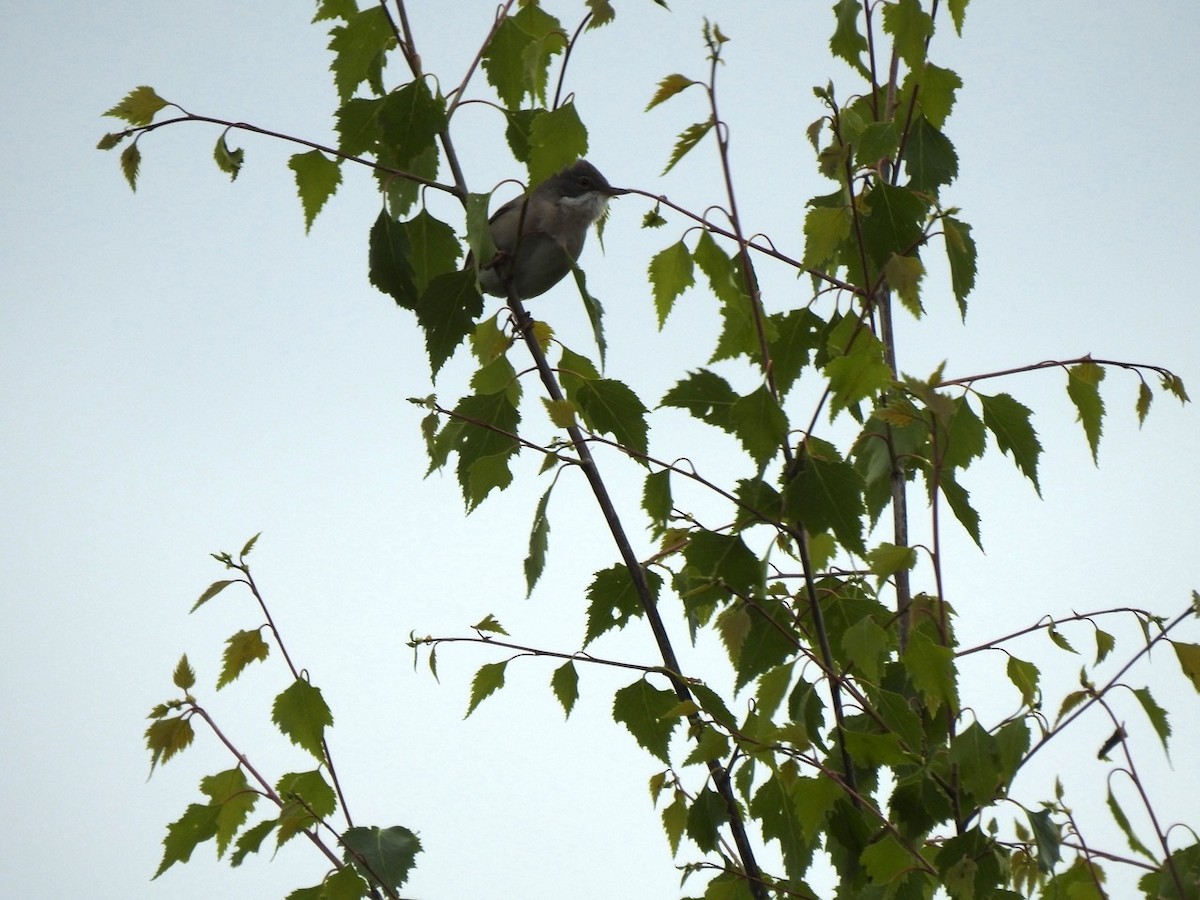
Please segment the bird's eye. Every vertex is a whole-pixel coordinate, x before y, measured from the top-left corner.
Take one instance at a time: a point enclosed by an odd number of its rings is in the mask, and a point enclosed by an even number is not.
[[[591,177],[585,176],[580,176],[577,181],[580,187],[586,189],[591,189],[593,185]]]

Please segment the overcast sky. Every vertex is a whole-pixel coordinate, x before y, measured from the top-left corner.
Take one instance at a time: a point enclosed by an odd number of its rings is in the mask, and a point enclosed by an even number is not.
[[[509,685],[463,723],[472,672],[501,657],[469,644],[443,648],[437,684],[404,646],[410,632],[456,636],[490,612],[523,644],[574,650],[583,631],[584,587],[617,557],[581,485],[564,483],[551,506],[551,558],[542,586],[526,601],[521,564],[534,505],[547,483],[531,457],[517,465],[520,486],[465,518],[452,474],[428,477],[414,396],[460,397],[470,368],[457,359],[432,386],[414,320],[366,282],[366,235],[380,205],[366,171],[353,170],[307,237],[287,162],[292,148],[242,134],[247,166],[233,185],[210,161],[217,130],[192,124],[148,135],[136,196],[96,139],[121,125],[100,115],[140,83],[191,110],[332,143],[332,94],[324,28],[308,25],[309,3],[186,3],[8,3],[0,41],[0,110],[9,126],[0,236],[1,626],[0,789],[7,824],[0,880],[11,897],[273,897],[320,880],[325,864],[300,841],[234,871],[212,861],[211,844],[151,885],[166,825],[196,799],[199,778],[233,764],[208,735],[146,782],[145,713],[174,694],[169,675],[183,651],[200,674],[196,694],[254,761],[276,775],[312,765],[265,724],[286,672],[276,658],[214,693],[224,637],[259,623],[246,597],[230,592],[191,617],[189,605],[223,570],[208,556],[264,532],[251,561],[294,656],[324,691],[338,722],[329,739],[357,822],[412,827],[424,841],[409,893],[431,900],[489,897],[672,897],[679,882],[645,784],[658,767],[609,716],[612,692],[631,679],[608,670],[583,672],[580,708],[566,724],[547,686],[553,665],[530,659],[509,665]],[[976,0],[959,41],[944,18],[930,55],[965,81],[947,131],[959,151],[961,179],[943,194],[975,228],[981,271],[963,325],[932,251],[925,320],[900,324],[902,369],[962,375],[1084,355],[1166,365],[1199,390],[1200,313],[1195,298],[1198,133],[1192,86],[1200,7],[1188,0],[1137,5]],[[994,383],[1034,409],[1043,445],[1043,500],[995,449],[965,482],[983,518],[984,556],[951,524],[946,528],[947,588],[966,645],[1033,623],[1043,615],[1136,605],[1174,616],[1200,584],[1196,411],[1160,394],[1140,431],[1133,413],[1136,378],[1113,371],[1103,387],[1110,414],[1096,469],[1056,371]],[[841,96],[859,84],[828,59],[829,3],[675,2],[671,13],[646,0],[622,0],[616,24],[582,39],[569,83],[590,131],[590,158],[616,183],[663,193],[697,211],[722,199],[711,146],[660,177],[676,133],[704,116],[697,94],[642,114],[658,79],[676,70],[703,78],[702,15],[732,37],[720,77],[743,216],[793,256],[801,255],[804,201],[827,191],[802,132],[822,111],[809,89],[832,78]],[[716,319],[703,292],[688,294],[659,335],[644,274],[649,257],[683,233],[684,223],[642,232],[643,198],[624,198],[582,260],[608,312],[609,371],[654,404],[683,370],[706,362]],[[1127,695],[1118,698],[1165,822],[1195,813],[1197,700],[1167,649],[1126,676],[1131,687],[1149,685],[1174,715],[1173,770]],[[1016,790],[1031,803],[1060,775],[1103,846],[1125,850],[1092,792],[1108,770],[1094,756],[1110,726],[1096,716],[1022,775]],[[493,2],[415,2],[409,8],[426,69],[455,85],[487,29]],[[455,138],[474,191],[517,176],[496,113],[476,104],[455,115]],[[652,450],[671,458],[687,454],[720,478],[742,476],[721,444],[670,412],[652,420]],[[586,320],[566,285],[534,306],[573,348],[591,354]],[[966,698],[983,718],[1015,709],[996,653],[965,668],[987,688]],[[1059,673],[1046,708],[1073,687],[1082,658],[1061,659],[1043,636],[1011,648]],[[763,265],[768,306],[779,309],[808,300],[790,272]],[[596,648],[619,659],[653,660],[649,637],[636,628]],[[605,457],[624,511],[637,512],[638,472]],[[1137,646],[1132,623],[1108,623],[1124,642],[1107,674]],[[545,4],[574,27],[582,3]],[[707,638],[684,666],[721,656]],[[1086,625],[1066,633],[1087,654],[1093,638]]]

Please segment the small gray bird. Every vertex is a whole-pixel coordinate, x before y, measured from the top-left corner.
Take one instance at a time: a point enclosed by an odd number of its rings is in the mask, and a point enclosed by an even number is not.
[[[498,251],[496,256],[479,270],[480,285],[489,295],[506,296],[509,281],[518,297],[525,300],[543,294],[570,272],[572,264],[580,256],[589,228],[604,214],[610,197],[628,193],[627,189],[614,188],[594,166],[582,159],[545,181],[530,194],[523,194],[500,207],[489,219],[491,237]]]

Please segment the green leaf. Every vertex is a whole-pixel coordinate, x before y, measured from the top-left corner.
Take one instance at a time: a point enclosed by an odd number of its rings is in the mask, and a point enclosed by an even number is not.
[[[1114,819],[1124,834],[1131,849],[1154,862],[1154,856],[1135,835],[1125,814],[1113,794],[1110,783],[1107,790],[1107,804]]]
[[[276,835],[276,846],[280,846],[307,829],[316,827],[322,819],[332,815],[336,808],[336,798],[333,790],[324,779],[319,770],[301,773],[287,773],[279,779],[276,789],[283,802],[279,817],[279,826]]]
[[[394,299],[399,306],[411,310],[415,310],[419,295],[413,263],[413,250],[405,224],[394,220],[385,209],[381,211],[371,229],[369,238],[368,273],[371,284]]]
[[[591,13],[591,19],[588,24],[588,29],[590,30],[604,26],[614,20],[615,16],[615,11],[608,0],[585,0],[586,3]]]
[[[503,627],[493,614],[488,614],[471,628],[477,631],[499,634],[507,637],[508,633]]]
[[[744,598],[761,592],[764,576],[764,564],[749,548],[740,536],[705,530],[693,534],[683,552],[686,564],[681,574],[688,591],[682,598],[686,608],[691,609],[728,599],[732,592]]]
[[[1200,645],[1175,641],[1171,641],[1172,646],[1175,652],[1184,675],[1189,679],[1196,690],[1200,693]]]
[[[892,834],[886,833],[880,839],[868,845],[860,856],[860,860],[869,877],[874,884],[890,884],[914,866],[914,860],[912,855]]]
[[[371,153],[377,153],[381,137],[380,112],[387,98],[362,98],[352,97],[341,105],[335,113],[336,127],[339,137],[338,149],[351,156],[361,156]]]
[[[920,318],[924,311],[920,298],[920,284],[926,270],[917,256],[901,256],[893,254],[884,265],[884,273],[888,286],[894,290],[907,310],[916,318]]]
[[[878,273],[893,254],[904,256],[913,252],[923,242],[925,221],[928,213],[928,201],[915,191],[904,187],[895,187],[879,181],[864,197],[867,214],[861,218],[864,243],[873,264],[872,276]]]
[[[238,867],[249,853],[258,852],[263,840],[271,833],[278,824],[278,819],[273,818],[262,821],[248,830],[243,831],[237,839],[234,852],[230,858],[231,867]]]
[[[408,160],[417,157],[434,145],[438,134],[448,126],[444,101],[434,97],[424,79],[419,79],[405,85],[387,95],[378,109],[377,118],[380,129],[380,140],[397,160]]]
[[[694,799],[688,811],[687,824],[687,834],[702,851],[707,853],[716,851],[720,842],[720,829],[729,819],[729,812],[725,803],[718,793],[705,786]]]
[[[955,516],[976,544],[982,550],[979,513],[969,503],[969,492],[959,484],[951,471],[944,471],[939,482],[938,486]]]
[[[914,85],[920,84],[919,105],[925,116],[935,128],[942,129],[955,103],[957,89],[962,87],[962,80],[955,72],[926,62],[923,67],[910,70],[903,87],[903,93],[910,96]]]
[[[164,763],[190,745],[195,737],[189,719],[181,715],[168,718],[158,718],[146,729],[145,736],[147,749],[151,751],[152,758],[151,773],[160,761]]]
[[[1148,688],[1133,689],[1134,695],[1138,700],[1150,721],[1163,746],[1165,752],[1169,752],[1168,741],[1172,732],[1166,712],[1153,698]]]
[[[852,219],[849,208],[844,206],[832,207],[811,206],[806,214],[803,229],[805,237],[805,251],[803,263],[806,268],[822,268],[830,261],[835,259],[844,242],[850,237]]]
[[[761,385],[757,390],[735,401],[729,411],[733,431],[749,455],[760,467],[779,451],[786,440],[788,432],[788,421],[779,404],[766,385]]]
[[[671,471],[665,469],[659,472],[647,474],[644,482],[642,507],[652,521],[652,530],[656,535],[661,535],[666,529],[674,508],[672,498],[670,479]]]
[[[672,803],[664,808],[662,812],[662,821],[673,855],[677,854],[680,842],[687,822],[688,812],[685,796],[682,791],[677,790]]]
[[[520,49],[526,88],[531,97],[541,103],[546,103],[551,57],[564,51],[567,44],[567,36],[559,20],[534,3],[525,3],[513,19],[531,39]]]
[[[610,434],[622,445],[644,454],[648,448],[648,426],[646,420],[647,409],[635,393],[623,383],[613,379],[600,378],[584,382],[574,393],[572,398],[576,403],[585,422],[591,430]]]
[[[992,432],[1001,451],[1010,455],[1018,468],[1032,483],[1040,497],[1040,489],[1037,473],[1037,467],[1042,447],[1030,422],[1032,414],[1031,410],[1007,394],[988,396],[980,394],[984,425]]]
[[[152,880],[156,879],[176,862],[186,863],[194,850],[199,844],[212,839],[217,834],[221,810],[219,806],[196,804],[190,804],[181,818],[170,824],[164,841],[164,855]]]
[[[807,308],[800,308],[770,315],[768,321],[773,337],[769,337],[769,349],[777,386],[783,397],[800,377],[802,371],[810,362],[813,351],[817,348],[825,323]]]
[[[119,159],[121,170],[132,190],[136,192],[136,183],[140,165],[141,155],[136,142],[127,147],[122,153]]]
[[[239,558],[243,559],[251,553],[258,540],[261,535],[260,531],[246,541],[239,554]]]
[[[1098,444],[1101,436],[1104,405],[1098,390],[1098,386],[1105,376],[1105,370],[1094,362],[1088,361],[1072,366],[1068,371],[1067,393],[1077,409],[1078,419],[1082,424],[1089,444],[1094,463],[1098,464]]]
[[[957,767],[960,784],[977,805],[986,805],[997,796],[1001,783],[999,768],[1000,759],[996,739],[976,721],[955,736],[951,743],[948,758],[951,765]]]
[[[1139,427],[1143,424],[1148,414],[1153,398],[1153,393],[1147,384],[1144,381],[1139,383],[1139,392],[1135,407],[1138,418]]]
[[[423,291],[436,276],[457,270],[462,248],[453,228],[432,216],[423,208],[418,214],[408,221],[398,225],[405,231],[408,241],[405,249],[413,283],[418,291]]]
[[[270,646],[263,640],[259,629],[243,630],[236,633],[227,640],[227,646],[224,653],[222,670],[216,685],[218,690],[235,680],[251,662],[265,660],[270,652]]]
[[[104,151],[112,149],[119,145],[128,135],[125,133],[107,133],[97,142],[96,149]]]
[[[223,172],[230,175],[231,181],[236,180],[244,161],[244,151],[241,147],[231,151],[226,142],[226,133],[222,133],[218,139],[214,149],[214,159],[219,169]]]
[[[1196,900],[1198,895],[1195,886],[1200,883],[1200,843],[1193,844],[1173,852],[1159,866],[1157,870],[1142,877],[1138,882],[1138,886],[1145,897],[1167,900]],[[1177,886],[1177,879],[1184,881],[1184,892],[1179,892]]]
[[[488,80],[506,107],[514,108],[520,105],[529,87],[526,82],[526,71],[522,55],[523,51],[532,41],[532,36],[523,30],[512,17],[505,17],[495,31],[485,49],[482,58],[482,64]]]
[[[418,322],[424,331],[432,373],[435,377],[457,348],[473,331],[475,321],[482,312],[483,299],[476,286],[474,272],[467,270],[446,272],[435,277],[421,294],[414,308]]]
[[[104,115],[119,118],[136,127],[149,126],[157,112],[169,104],[157,95],[153,88],[144,85],[136,88],[127,94],[120,102],[104,113]]]
[[[730,652],[737,674],[734,691],[739,691],[757,677],[771,670],[795,655],[800,644],[800,635],[796,632],[793,612],[785,603],[773,598],[757,598],[753,606],[744,607],[749,619],[749,627],[739,645],[736,654]]]
[[[272,711],[272,720],[286,737],[309,752],[322,764],[326,762],[323,744],[325,729],[333,724],[333,717],[319,689],[303,679],[297,679],[275,698]]]
[[[1037,848],[1037,857],[1039,869],[1044,873],[1051,872],[1061,857],[1061,837],[1058,829],[1051,819],[1049,810],[1033,811],[1027,809],[1027,815],[1031,825]]]
[[[529,173],[531,184],[537,184],[561,171],[586,154],[588,147],[587,131],[581,120],[573,103],[566,103],[555,110],[538,115],[531,121]]]
[[[857,320],[853,317],[846,317],[830,332],[827,345],[832,356],[824,364],[824,372],[828,379],[831,392],[830,417],[886,390],[892,384],[892,372],[886,361],[882,342],[865,328],[856,328]]]
[[[352,96],[360,83],[367,82],[375,94],[383,94],[382,69],[386,53],[396,46],[395,35],[385,8],[374,6],[348,17],[345,25],[332,27],[329,48],[335,55],[331,66],[340,101],[344,102]]]
[[[958,157],[949,139],[922,115],[916,117],[911,125],[904,153],[904,166],[909,179],[908,187],[918,191],[936,193],[940,186],[949,184],[958,176]]]
[[[1007,665],[1007,673],[1009,678],[1021,693],[1023,703],[1031,708],[1039,705],[1039,681],[1040,673],[1037,667],[1033,664],[1010,655]]]
[[[864,512],[862,477],[853,466],[842,459],[833,445],[816,438],[810,438],[802,447],[802,453],[797,458],[797,472],[783,489],[784,513],[813,533],[831,530],[846,549],[856,553],[865,554],[862,529]]]
[[[469,717],[482,701],[505,685],[504,677],[508,660],[496,663],[490,663],[482,665],[473,679],[469,706],[464,718]]]
[[[934,715],[943,704],[948,706],[954,714],[958,711],[958,700],[953,651],[949,648],[935,643],[923,631],[915,630],[911,633],[908,646],[902,656],[902,662],[913,684],[921,693],[930,715]]]
[[[614,721],[624,724],[634,737],[638,744],[665,763],[669,764],[668,749],[670,737],[678,718],[661,718],[679,702],[673,691],[655,689],[644,679],[640,679],[616,692],[613,710]]]
[[[948,0],[948,5],[957,35],[961,38],[966,6],[970,0]]]
[[[649,265],[649,276],[653,289],[659,328],[662,328],[676,299],[695,283],[693,259],[682,239],[654,256]]]
[[[722,377],[706,369],[689,372],[685,379],[677,383],[664,397],[660,404],[686,410],[699,419],[731,433],[733,429],[732,409],[739,397]]]
[[[890,159],[898,148],[899,136],[892,120],[882,122],[872,122],[862,129],[853,148],[858,166],[874,168],[881,159]]]
[[[325,203],[341,183],[342,178],[339,165],[325,157],[320,151],[313,150],[306,153],[296,154],[290,158],[288,166],[295,174],[295,179],[305,215],[306,234],[310,229],[315,218]]]
[[[349,829],[342,834],[340,841],[345,849],[344,858],[351,863],[374,885],[381,885],[394,892],[404,884],[415,864],[415,857],[422,849],[419,839],[411,830],[402,826],[394,826],[386,828],[357,826]]]
[[[971,226],[952,217],[946,215],[941,221],[946,250],[951,272],[952,288],[958,304],[961,316],[966,317],[966,297],[974,287],[977,270],[977,255],[975,243],[971,235]]]
[[[1110,634],[1100,629],[1096,629],[1095,636],[1097,650],[1094,664],[1099,665],[1106,658],[1115,646],[1115,638]]]
[[[628,568],[621,563],[597,572],[587,590],[588,603],[588,621],[584,643],[585,647],[605,632],[615,629],[622,629],[633,617],[642,617],[644,610]],[[662,580],[656,572],[645,570],[645,576],[653,597],[657,599]]]
[[[188,691],[195,685],[195,673],[188,661],[186,654],[181,657],[173,674],[173,681],[174,685],[184,691]]]
[[[878,683],[883,660],[891,645],[887,632],[869,616],[863,618],[844,632],[842,638],[842,644],[848,659],[854,666],[856,673],[870,683]]]
[[[660,82],[654,95],[644,110],[646,112],[673,96],[692,86],[699,83],[681,74],[676,73],[667,76]]]
[[[527,585],[527,598],[531,594],[544,569],[550,529],[547,513],[548,504],[553,488],[553,483],[542,496],[535,511],[530,537],[528,554],[524,562],[524,568]]]
[[[785,869],[789,878],[800,879],[812,858],[813,849],[811,843],[806,839],[796,807],[793,789],[796,779],[779,770],[758,788],[750,804],[750,813],[761,825],[764,839],[777,841],[784,860]]]
[[[713,120],[709,120],[691,125],[680,134],[670,158],[662,173],[664,175],[671,170],[678,161],[689,152],[706,136],[713,126]]]
[[[361,900],[368,895],[368,883],[352,868],[334,869],[326,875],[320,886],[320,891],[316,900]]]
[[[867,39],[858,31],[858,18],[862,8],[861,3],[856,0],[837,0],[833,7],[837,22],[835,30],[830,42],[830,49],[834,56],[842,59],[851,65],[856,71],[865,76],[870,77],[870,73],[862,61],[862,55],[868,48]]]
[[[898,546],[888,542],[882,542],[866,554],[869,570],[877,577],[877,583],[881,585],[896,572],[902,571],[911,571],[917,564],[917,553],[914,548]]]
[[[573,661],[569,660],[554,671],[551,682],[552,690],[564,709],[565,716],[569,717],[579,696],[578,685],[578,675]]]
[[[893,45],[896,52],[910,67],[920,66],[924,62],[926,44],[934,32],[934,24],[931,15],[922,9],[920,0],[898,0],[883,7],[883,30],[894,37]]]

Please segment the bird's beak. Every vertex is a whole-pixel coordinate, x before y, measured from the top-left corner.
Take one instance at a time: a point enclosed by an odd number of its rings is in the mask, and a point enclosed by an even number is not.
[[[618,188],[610,186],[602,190],[603,195],[611,198],[616,196],[625,195],[631,193],[631,189]]]

